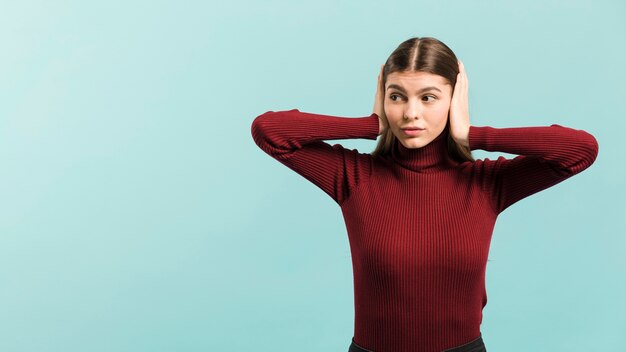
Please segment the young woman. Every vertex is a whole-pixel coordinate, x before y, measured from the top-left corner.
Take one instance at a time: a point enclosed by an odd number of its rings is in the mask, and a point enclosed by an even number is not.
[[[588,168],[597,158],[598,143],[590,133],[554,124],[547,126],[499,128],[470,125],[468,102],[468,81],[463,65],[445,44],[432,37],[416,37],[403,42],[382,65],[372,115],[359,117],[340,117],[290,110],[264,113],[253,120],[251,130],[255,143],[266,153],[321,188],[340,206],[346,224],[352,257],[354,276],[355,327],[349,351],[400,352],[404,351],[435,352],[445,351],[472,352],[486,351],[480,330],[482,311],[486,304],[485,271],[492,233],[498,215],[515,202],[554,185]],[[375,139],[381,135],[375,150],[370,154],[326,143],[322,140],[357,138]],[[516,158],[474,159],[470,152],[475,149],[517,154]]]

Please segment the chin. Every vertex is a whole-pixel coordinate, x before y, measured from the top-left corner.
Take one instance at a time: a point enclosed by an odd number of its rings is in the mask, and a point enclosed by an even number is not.
[[[406,138],[402,140],[401,138],[400,142],[406,147],[409,148],[419,148],[423,147],[427,145],[432,141],[430,140],[426,140],[423,138],[417,137],[413,137],[415,138]]]

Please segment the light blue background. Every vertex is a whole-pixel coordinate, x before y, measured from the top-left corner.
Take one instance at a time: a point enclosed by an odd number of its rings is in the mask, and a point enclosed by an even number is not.
[[[0,274],[0,351],[347,351],[354,324],[352,269],[347,235],[339,207],[320,189],[262,152],[254,143],[249,129],[254,118],[265,111],[290,109],[350,117],[370,115],[379,67],[398,44],[413,36],[434,36],[448,45],[465,64],[469,81],[471,123],[507,127],[559,124],[587,131],[599,140],[599,157],[589,169],[558,185],[523,200],[501,213],[495,228],[487,269],[488,300],[481,329],[488,351],[624,351],[626,323],[626,226],[624,140],[626,128],[625,1],[319,1],[243,1],[245,2],[164,1],[3,1],[0,13]],[[371,153],[375,140],[336,140],[346,146]],[[510,154],[473,151],[478,158]]]

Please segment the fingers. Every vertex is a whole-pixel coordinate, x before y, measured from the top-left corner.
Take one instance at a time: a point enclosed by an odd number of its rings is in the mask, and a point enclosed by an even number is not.
[[[382,100],[384,96],[384,88],[382,79],[383,73],[384,64],[380,66],[382,67],[381,68],[379,72],[378,79],[378,85],[377,89],[380,99]]]
[[[459,98],[461,98],[461,95],[465,96],[467,95],[468,87],[468,82],[466,73],[464,65],[461,60],[458,60],[459,73],[457,75],[457,81],[455,87],[455,93],[458,89]]]
[[[459,61],[459,72],[458,76],[461,80],[463,85],[468,85],[467,80],[467,76],[464,65],[460,59]]]

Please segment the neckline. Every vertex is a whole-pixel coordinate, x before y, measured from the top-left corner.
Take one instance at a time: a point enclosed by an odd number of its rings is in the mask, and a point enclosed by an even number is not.
[[[394,139],[391,151],[391,158],[398,164],[405,168],[416,172],[425,173],[437,172],[458,164],[449,156],[447,143],[449,131],[445,130],[427,145],[420,148],[406,148],[396,137]]]

